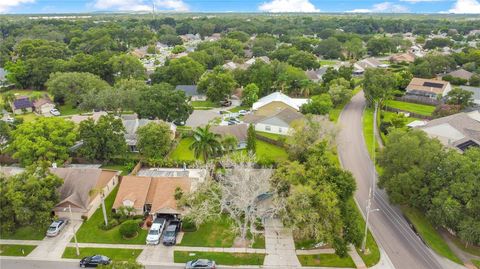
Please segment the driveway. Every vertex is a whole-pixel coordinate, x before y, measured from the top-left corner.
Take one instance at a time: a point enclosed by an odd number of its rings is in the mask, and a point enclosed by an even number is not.
[[[300,268],[301,265],[296,255],[295,246],[291,230],[284,227],[280,220],[276,219],[267,219],[265,222],[265,234],[266,252],[267,254],[264,261],[264,266],[276,268]]]
[[[240,105],[240,101],[238,100],[232,100],[232,105],[228,107],[213,108],[208,110],[194,110],[193,112],[187,120],[185,125],[194,128],[201,126],[207,125],[210,121],[218,117],[221,117],[220,112],[220,111],[224,110],[228,110]]]
[[[70,220],[69,224],[62,230],[60,234],[55,237],[45,237],[39,244],[28,256],[30,258],[46,259],[50,259],[61,258],[64,251],[73,236],[72,229],[72,225],[76,232],[82,223],[82,220]]]

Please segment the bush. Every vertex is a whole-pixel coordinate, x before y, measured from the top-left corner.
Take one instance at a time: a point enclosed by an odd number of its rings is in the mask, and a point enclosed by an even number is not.
[[[104,225],[104,223],[99,224],[99,228],[103,230],[109,230],[119,225],[119,221],[116,219],[112,219],[108,220],[108,225]]]
[[[139,227],[137,221],[133,220],[128,220],[121,224],[120,228],[119,230],[121,235],[125,238],[131,238],[137,235],[137,232]]]
[[[182,222],[182,227],[183,231],[188,232],[193,232],[197,230],[197,228],[195,224],[191,218],[184,218]]]

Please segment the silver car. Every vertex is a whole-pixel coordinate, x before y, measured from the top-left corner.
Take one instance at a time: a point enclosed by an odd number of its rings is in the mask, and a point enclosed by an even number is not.
[[[61,219],[54,221],[49,227],[47,231],[46,236],[51,237],[57,236],[66,225],[68,223],[68,219]]]
[[[186,269],[204,268],[207,269],[214,269],[216,268],[216,264],[215,261],[206,259],[199,259],[191,261],[190,261],[186,263],[185,268]]]

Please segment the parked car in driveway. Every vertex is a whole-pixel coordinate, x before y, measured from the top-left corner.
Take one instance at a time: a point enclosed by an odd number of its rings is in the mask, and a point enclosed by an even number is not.
[[[190,261],[186,263],[185,268],[186,269],[204,268],[207,269],[214,269],[216,268],[216,264],[215,261],[206,259],[199,259],[191,261]]]
[[[60,220],[53,221],[49,227],[47,231],[46,236],[51,237],[57,236],[66,225],[68,223],[68,219],[58,219]]]
[[[146,239],[146,243],[147,245],[152,244],[159,244],[160,240],[160,238],[164,229],[166,222],[167,221],[163,218],[156,218],[153,223],[149,231]]]
[[[89,256],[85,257],[80,260],[80,267],[84,268],[85,267],[96,267],[99,265],[107,265],[111,263],[111,259],[105,256],[101,255],[92,255],[94,256]]]
[[[162,243],[167,246],[175,245],[176,243],[176,239],[177,235],[180,230],[181,226],[181,222],[178,220],[171,220],[169,224],[164,233]]]
[[[249,111],[247,110],[241,110],[237,113],[240,115],[245,115],[249,113]]]
[[[220,105],[226,107],[231,106],[232,102],[229,100],[222,100],[224,101],[220,101]]]
[[[50,110],[50,113],[55,116],[60,116],[61,114],[58,109],[53,108],[53,109]]]

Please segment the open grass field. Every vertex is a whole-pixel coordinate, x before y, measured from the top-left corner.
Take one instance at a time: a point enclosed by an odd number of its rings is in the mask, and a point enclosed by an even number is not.
[[[232,228],[232,222],[226,215],[222,215],[219,219],[212,221],[207,222],[201,225],[196,231],[192,232],[185,232],[180,245],[183,246],[208,247],[232,247],[235,238],[235,234]]]
[[[146,234],[147,236],[147,230],[139,229],[137,237],[128,240],[123,238],[119,231],[120,225],[117,226],[109,230],[103,230],[98,227],[104,222],[102,211],[100,206],[91,217],[86,221],[85,221],[77,232],[77,238],[79,242],[84,243],[95,243],[118,244],[136,244],[141,245],[145,244]],[[109,195],[105,200],[107,214],[111,214],[111,209],[117,193],[119,188],[117,186]]]
[[[209,259],[215,261],[217,265],[263,265],[263,263],[265,256],[264,254],[237,253],[206,252],[196,252],[178,251],[174,251],[174,263],[185,263],[192,260],[199,259]]]
[[[440,255],[445,257],[459,264],[463,264],[460,259],[456,256],[443,239],[439,233],[435,228],[426,218],[421,212],[415,209],[407,207],[402,207],[402,211],[414,226],[417,231],[428,246]]]
[[[62,258],[67,258],[74,259],[78,258],[80,259],[86,256],[99,255],[103,255],[109,257],[113,261],[135,261],[142,251],[142,249],[130,249],[108,248],[80,248],[80,256],[76,256],[76,249],[73,247],[67,247],[63,253]]]
[[[351,257],[349,256],[342,258],[335,254],[318,254],[314,255],[297,255],[298,258],[302,266],[328,267],[345,268],[355,268],[355,265]]]
[[[386,106],[398,109],[405,111],[416,113],[421,115],[430,116],[431,116],[434,110],[435,110],[435,106],[426,105],[413,103],[399,101],[393,100],[389,100],[385,102]]]
[[[26,256],[32,252],[36,247],[37,246],[31,245],[22,245],[4,244],[0,244],[0,256]]]

